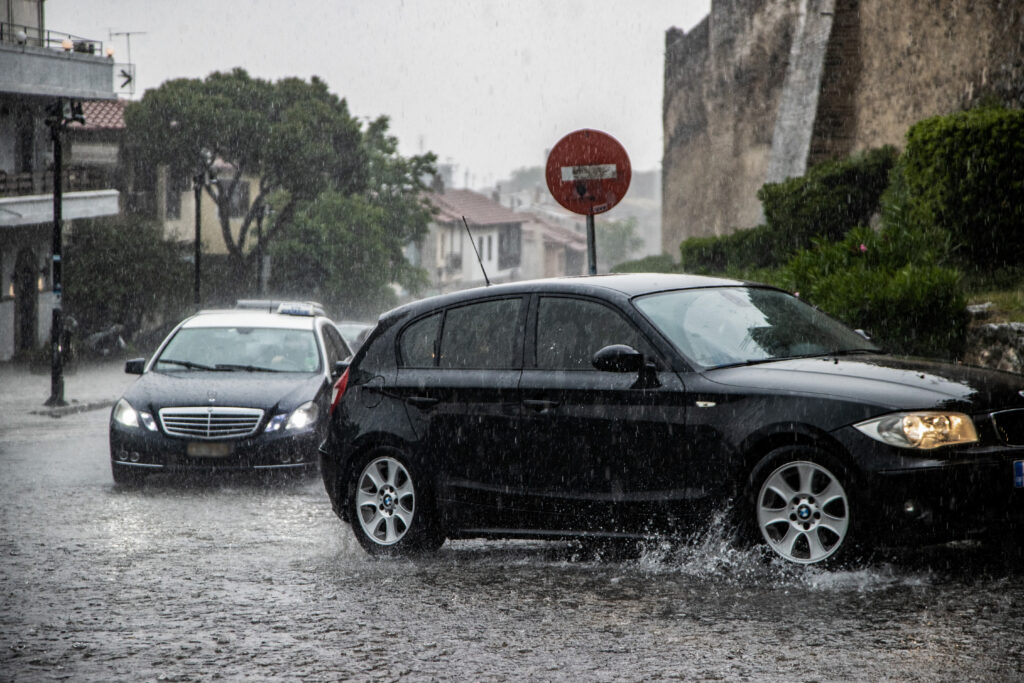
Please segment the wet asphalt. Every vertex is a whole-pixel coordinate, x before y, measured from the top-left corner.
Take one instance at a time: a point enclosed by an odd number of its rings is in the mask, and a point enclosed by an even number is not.
[[[1015,681],[1024,679],[1024,563],[1016,546],[991,551],[966,543],[895,553],[855,570],[829,571],[781,566],[752,551],[731,548],[720,519],[686,544],[647,547],[638,555],[621,555],[568,543],[469,541],[449,542],[435,555],[403,560],[373,560],[360,549],[348,527],[334,517],[320,481],[220,478],[197,485],[157,478],[136,490],[117,489],[111,481],[107,448],[108,406],[128,381],[116,363],[84,371],[67,389],[83,410],[55,413],[37,409],[48,393],[48,379],[4,367],[0,376],[0,680],[239,680],[712,680]]]

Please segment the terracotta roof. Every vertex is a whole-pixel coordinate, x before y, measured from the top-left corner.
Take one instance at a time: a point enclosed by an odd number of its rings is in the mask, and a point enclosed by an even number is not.
[[[428,198],[439,211],[438,222],[461,222],[463,215],[469,224],[482,226],[489,225],[513,223],[523,223],[525,219],[522,215],[518,214],[487,197],[471,190],[461,189],[446,189],[442,194],[434,193],[429,194]]]
[[[125,129],[124,114],[125,101],[119,100],[99,100],[82,102],[82,107],[85,118],[85,124],[72,124],[73,128],[81,130],[121,130]]]

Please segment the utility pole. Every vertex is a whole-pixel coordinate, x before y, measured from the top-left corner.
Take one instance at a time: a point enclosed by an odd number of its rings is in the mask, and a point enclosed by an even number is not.
[[[51,395],[44,404],[48,406],[64,406],[63,353],[63,324],[62,301],[63,292],[62,263],[62,211],[63,189],[62,185],[63,167],[62,135],[68,124],[73,121],[84,122],[81,104],[73,101],[60,98],[48,108],[46,123],[50,128],[53,145],[53,217],[52,240],[52,264],[51,271],[53,298],[51,329]]]

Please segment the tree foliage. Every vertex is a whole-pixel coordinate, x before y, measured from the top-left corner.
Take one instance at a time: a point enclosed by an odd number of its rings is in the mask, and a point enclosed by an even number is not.
[[[396,294],[389,285],[395,282],[413,290],[424,282],[422,271],[411,266],[405,258],[403,249],[408,242],[409,232],[388,220],[388,207],[363,195],[345,195],[335,192],[326,192],[297,211],[292,231],[272,247],[274,269],[271,284],[274,293],[295,297],[311,297],[323,303],[336,315],[346,318],[372,317],[397,303]]]
[[[596,250],[598,260],[603,264],[612,265],[622,263],[630,259],[643,245],[643,239],[636,234],[638,222],[636,217],[632,216],[623,219],[598,222],[595,228]]]
[[[243,69],[236,69],[229,73],[216,72],[204,79],[174,79],[146,92],[141,101],[126,106],[127,147],[139,174],[165,163],[176,179],[200,175],[219,176],[217,183],[206,183],[204,190],[217,204],[221,231],[230,257],[240,271],[246,269],[247,242],[255,222],[273,194],[280,203],[274,221],[267,226],[268,241],[287,228],[299,203],[313,199],[322,191],[359,192],[367,188],[367,163],[359,122],[349,114],[346,102],[329,92],[326,84],[315,76],[308,82],[290,77],[274,83],[249,76]],[[231,191],[243,176],[258,179],[258,187],[236,236],[230,228]]]
[[[68,284],[65,296],[65,306],[69,314],[74,317],[83,336],[106,328],[114,324],[124,324],[126,337],[130,337],[147,324],[158,324],[168,320],[176,320],[188,304],[191,290],[191,267],[185,262],[181,247],[162,239],[160,225],[131,214],[109,218],[76,221],[66,247],[65,273]]]

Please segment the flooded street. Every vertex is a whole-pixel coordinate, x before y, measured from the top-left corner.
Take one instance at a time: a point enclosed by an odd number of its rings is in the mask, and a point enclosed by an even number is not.
[[[54,417],[5,415],[0,422],[0,680],[187,680],[204,679],[305,680],[627,680],[664,679],[763,680],[1020,680],[1024,674],[1024,575],[1018,558],[984,556],[971,544],[902,553],[855,571],[837,572],[777,566],[728,547],[719,528],[685,547],[648,548],[638,557],[606,557],[571,543],[461,541],[447,544],[434,556],[412,560],[373,560],[360,549],[348,527],[334,517],[319,479],[275,484],[223,479],[198,489],[156,479],[137,491],[115,489],[108,470],[106,409]]]

